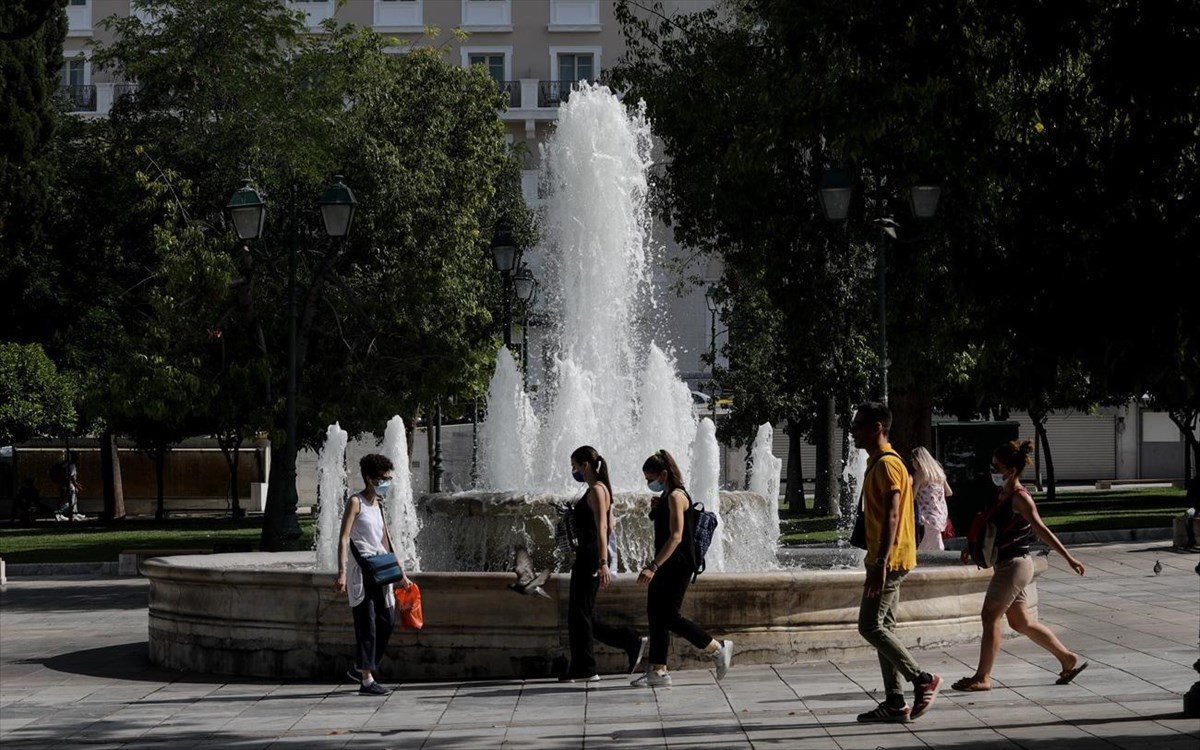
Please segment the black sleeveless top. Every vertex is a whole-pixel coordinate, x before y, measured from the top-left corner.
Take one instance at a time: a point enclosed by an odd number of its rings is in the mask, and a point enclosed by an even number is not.
[[[997,553],[997,562],[1002,562],[1020,557],[1028,554],[1033,537],[1032,527],[1028,520],[1014,509],[1013,501],[1017,493],[1014,494],[1000,504],[990,518],[991,522],[995,524],[998,530],[996,539]]]
[[[576,564],[584,565],[594,570],[598,568],[600,560],[598,530],[593,512],[587,502],[591,489],[589,488],[574,506],[572,512],[577,535],[578,546],[576,552]]]
[[[662,494],[657,504],[648,514],[653,523],[654,533],[654,552],[655,556],[669,541],[671,534],[670,524],[669,493]],[[660,567],[681,565],[691,572],[695,567],[690,551],[693,544],[693,533],[687,521],[688,514],[685,509],[685,521],[681,541],[666,562]],[[692,501],[686,490],[680,490],[686,497],[690,509]]]

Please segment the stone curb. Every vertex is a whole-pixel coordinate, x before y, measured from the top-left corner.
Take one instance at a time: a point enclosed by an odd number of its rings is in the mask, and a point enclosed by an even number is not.
[[[6,574],[10,577],[95,575],[117,576],[119,572],[119,562],[79,562],[77,563],[56,563],[6,564]],[[1172,530],[1161,528],[1105,530],[1055,533],[1057,537],[1066,545],[1152,541],[1172,539]],[[965,544],[965,539],[960,537],[946,541],[946,550],[961,550]]]

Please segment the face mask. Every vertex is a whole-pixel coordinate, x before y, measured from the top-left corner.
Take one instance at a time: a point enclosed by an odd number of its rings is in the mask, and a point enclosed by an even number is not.
[[[382,499],[386,499],[392,486],[392,480],[381,480],[375,487],[376,495]]]
[[[1005,482],[1005,478],[1003,474],[993,472],[990,476],[993,482],[997,486],[1003,486]]]
[[[572,475],[573,479],[578,482],[584,482],[585,478],[584,473],[578,470],[573,470]]]
[[[658,480],[655,480],[648,483],[647,485],[650,490],[654,492],[661,492],[664,490],[664,486],[662,482]]]

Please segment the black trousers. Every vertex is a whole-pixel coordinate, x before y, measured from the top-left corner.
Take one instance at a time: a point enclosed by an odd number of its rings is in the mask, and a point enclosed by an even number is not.
[[[352,609],[357,648],[356,661],[356,669],[375,672],[384,654],[395,624],[395,614],[393,609],[388,607],[383,588],[375,584],[370,578],[364,571],[364,600]]]
[[[595,615],[594,611],[599,584],[599,578],[592,576],[596,569],[590,565],[577,565],[572,566],[570,582],[568,610],[568,631],[570,654],[569,676],[587,677],[597,673],[596,662],[593,650],[593,639],[627,652],[635,652],[640,644],[640,635],[630,627],[611,625]]]
[[[681,635],[697,648],[704,649],[713,639],[709,634],[680,614],[680,609],[692,576],[692,571],[678,560],[673,559],[657,571],[648,586],[647,609],[650,642],[649,659],[651,664],[666,664],[671,632]]]

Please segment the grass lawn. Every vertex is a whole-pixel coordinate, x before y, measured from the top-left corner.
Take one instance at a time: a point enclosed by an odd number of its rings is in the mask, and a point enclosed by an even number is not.
[[[47,562],[116,562],[121,551],[134,548],[219,549],[257,548],[261,532],[262,518],[250,518],[242,520],[185,518],[158,522],[148,519],[129,519],[110,527],[96,522],[72,523],[41,521],[34,527],[0,526],[0,557],[12,564]],[[1183,489],[1157,488],[1059,493],[1054,503],[1045,501],[1043,493],[1034,493],[1041,514],[1052,531],[1067,531],[1167,527],[1185,506]],[[786,506],[781,505],[782,542],[786,544],[833,542],[842,535],[836,518],[806,516],[794,519],[786,517]],[[306,537],[306,546],[311,545],[313,519],[301,515],[300,522]]]
[[[1186,505],[1184,489],[1164,487],[1160,488],[1118,489],[1099,491],[1058,492],[1054,502],[1045,501],[1045,493],[1032,493],[1040,514],[1052,531],[1061,532],[1162,527],[1170,527],[1171,519],[1181,513]],[[794,519],[786,517],[786,506],[781,503],[781,522],[782,540],[784,544],[833,542],[839,538],[838,518],[808,516]]]
[[[259,517],[238,520],[187,518],[157,522],[151,519],[128,519],[115,525],[106,525],[95,522],[65,522],[41,521],[31,527],[0,527],[0,556],[9,564],[52,562],[116,562],[121,551],[138,548],[157,549],[224,549],[228,551],[250,547],[257,550],[263,520]],[[299,521],[306,538],[306,545],[311,544],[313,520],[302,516]]]

